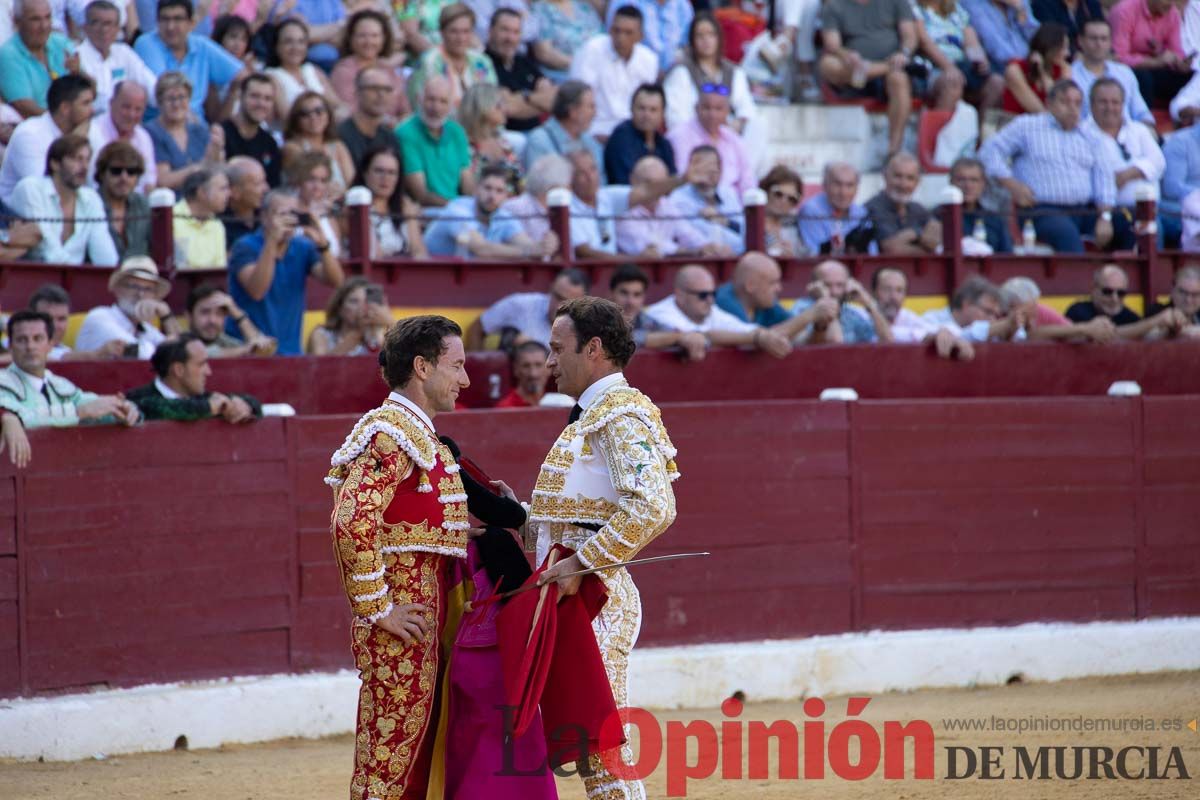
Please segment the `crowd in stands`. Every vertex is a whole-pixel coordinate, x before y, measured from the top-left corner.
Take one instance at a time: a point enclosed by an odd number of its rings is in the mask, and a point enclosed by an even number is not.
[[[544,353],[555,308],[567,299],[598,290],[621,304],[642,348],[671,349],[699,361],[713,345],[758,349],[777,357],[816,343],[926,342],[943,357],[969,359],[980,341],[1042,339],[1093,341],[1200,334],[1200,270],[1179,271],[1169,305],[1140,317],[1123,304],[1129,277],[1113,263],[1095,272],[1093,295],[1061,316],[1042,304],[1029,278],[998,286],[974,277],[955,289],[948,307],[919,316],[905,307],[906,273],[883,266],[862,286],[838,258],[847,253],[935,255],[944,245],[941,216],[915,200],[924,175],[909,130],[921,105],[947,114],[934,158],[963,196],[965,250],[972,254],[1006,253],[1033,242],[1062,253],[1134,247],[1134,205],[1142,198],[1160,199],[1167,240],[1200,251],[1200,42],[1200,1],[1138,0],[778,0],[750,27],[705,0],[258,1],[193,5],[192,0],[13,0],[10,30],[0,27],[0,259],[112,267],[113,304],[88,310],[71,349],[63,343],[71,299],[61,287],[45,286],[7,324],[11,363],[0,375],[4,445],[28,458],[24,428],[102,420],[221,418],[237,424],[262,414],[256,399],[205,392],[210,359],[251,355],[353,355],[375,352],[392,316],[382,289],[345,271],[352,202],[369,205],[371,259],[448,258],[525,261],[558,255],[621,262],[608,287],[591,287],[587,272],[567,267],[544,292],[513,294],[494,303],[466,334],[470,348],[498,343],[512,354],[515,387],[502,406],[536,405],[545,391]],[[842,160],[824,163],[818,192],[807,192],[800,173],[769,161],[762,103],[877,101],[888,122],[882,191],[860,198],[860,167]],[[173,206],[174,269],[227,269],[227,283],[200,285],[187,300],[185,326],[166,302],[170,281],[150,256],[150,194],[164,190]],[[52,360],[138,358],[152,365],[154,382],[111,399],[89,395],[46,369]],[[738,258],[731,281],[722,284],[699,262],[677,271],[673,295],[647,305],[648,276],[632,264],[668,256]],[[804,296],[782,302],[779,258],[819,258]],[[323,324],[303,339],[308,277],[335,288]],[[747,247],[747,200],[765,204],[765,253]],[[551,227],[548,209],[566,204],[571,213],[568,242]]]

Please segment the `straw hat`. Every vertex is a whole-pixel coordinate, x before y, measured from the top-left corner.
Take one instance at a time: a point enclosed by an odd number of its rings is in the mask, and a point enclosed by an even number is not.
[[[171,283],[159,275],[158,268],[153,259],[147,256],[132,256],[123,261],[110,277],[108,287],[110,291],[115,291],[116,286],[126,277],[132,277],[155,282],[157,286],[157,299],[164,299],[170,291]]]

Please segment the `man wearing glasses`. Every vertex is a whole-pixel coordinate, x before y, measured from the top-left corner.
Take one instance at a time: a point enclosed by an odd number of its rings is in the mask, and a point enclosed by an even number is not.
[[[155,32],[144,34],[135,41],[134,49],[149,69],[157,75],[172,69],[181,72],[192,82],[193,90],[190,106],[194,116],[205,121],[204,107],[210,88],[223,89],[235,80],[246,77],[251,71],[242,62],[210,39],[193,33],[194,21],[194,7],[191,0],[160,0],[157,10],[157,28]]]
[[[729,86],[707,83],[701,86],[694,119],[670,129],[668,138],[672,145],[677,166],[688,163],[692,151],[705,144],[717,149],[722,166],[722,174],[719,192],[732,194],[740,200],[748,190],[756,188],[757,180],[751,157],[743,137],[727,124],[731,111]]]
[[[359,165],[367,152],[385,146],[390,148],[399,156],[398,142],[392,131],[394,124],[388,115],[395,106],[395,87],[391,78],[386,71],[378,67],[366,67],[355,76],[356,108],[352,114],[337,125],[337,133],[349,151],[355,166]]]
[[[138,191],[148,194],[157,183],[156,161],[153,141],[144,127],[140,124],[147,106],[148,96],[146,88],[140,84],[132,81],[120,81],[113,89],[112,99],[107,108],[107,113],[94,117],[89,126],[87,135],[93,156],[93,170],[100,152],[106,145],[118,140],[128,142],[141,155],[144,166],[136,187]]]
[[[1182,324],[1181,333],[1190,338],[1200,338],[1200,267],[1188,266],[1181,269],[1176,273],[1170,301],[1164,306],[1152,306],[1148,315],[1153,316],[1172,308],[1181,315],[1182,319],[1176,319],[1177,323]]]

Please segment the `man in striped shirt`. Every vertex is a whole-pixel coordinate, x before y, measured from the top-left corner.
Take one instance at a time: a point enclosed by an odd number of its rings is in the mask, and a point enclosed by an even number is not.
[[[1080,127],[1083,93],[1073,81],[1063,80],[1053,86],[1047,97],[1047,112],[1020,116],[989,140],[981,150],[980,156],[989,176],[1009,191],[1022,219],[1032,218],[1039,240],[1062,252],[1084,252],[1082,237],[1092,235],[1100,247],[1124,248],[1133,245],[1132,226],[1123,214],[1114,219],[1112,209],[1116,200],[1116,184],[1111,164],[1106,155],[1106,143]]]

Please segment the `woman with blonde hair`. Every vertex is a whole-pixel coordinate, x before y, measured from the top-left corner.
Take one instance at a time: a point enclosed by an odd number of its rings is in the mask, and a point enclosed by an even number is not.
[[[329,242],[332,254],[336,257],[341,257],[341,237],[330,194],[330,188],[332,171],[330,159],[326,153],[317,150],[298,154],[291,162],[286,172],[287,183],[296,191],[299,202],[298,211],[302,225],[308,224],[306,216],[318,227]]]
[[[353,160],[348,149],[338,136],[333,119],[333,108],[327,98],[315,91],[305,91],[299,95],[288,114],[284,128],[284,144],[282,152],[283,169],[287,170],[292,160],[304,152],[323,152],[329,157],[331,165],[331,198],[338,199],[345,193],[348,180],[354,171]]]
[[[509,167],[519,174],[521,165],[517,154],[505,134],[506,115],[503,109],[501,91],[498,86],[490,84],[477,84],[466,91],[458,112],[458,120],[466,132],[473,159],[473,171],[476,175],[483,167],[496,164]]]
[[[441,42],[425,51],[422,55],[418,66],[409,79],[408,88],[410,104],[416,108],[424,83],[437,74],[446,77],[450,84],[451,109],[457,109],[469,87],[481,83],[497,84],[497,78],[492,61],[483,51],[474,49],[476,16],[474,11],[464,3],[456,2],[443,7],[439,16],[439,27],[441,34]]]

